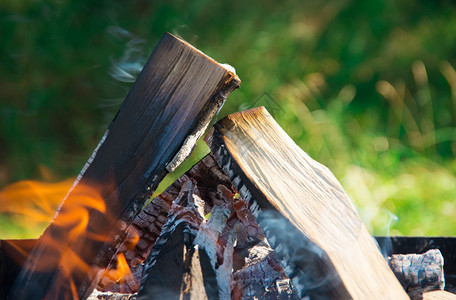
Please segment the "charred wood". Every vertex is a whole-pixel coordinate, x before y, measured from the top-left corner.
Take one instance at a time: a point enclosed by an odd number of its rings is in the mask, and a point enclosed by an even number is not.
[[[227,177],[221,171],[211,156],[207,156],[176,182],[175,186],[181,186],[181,191],[175,199],[169,212],[168,219],[145,264],[139,296],[140,299],[165,294],[170,298],[199,299],[225,299],[229,298],[246,299],[253,297],[266,300],[279,295],[281,299],[297,299],[296,292],[265,239],[261,229],[257,224],[245,201],[237,197]],[[241,282],[246,273],[251,274],[257,282],[268,283],[265,285]],[[175,282],[172,287],[164,282]]]
[[[174,201],[169,213],[167,222],[164,226],[162,232],[145,263],[144,272],[141,287],[138,294],[138,299],[147,299],[159,296],[167,299],[179,299],[190,291],[191,283],[190,275],[188,271],[193,252],[193,239],[197,230],[203,219],[201,206],[196,203],[202,201],[197,194],[196,183],[191,180],[187,180],[183,186],[179,195]]]
[[[388,262],[395,275],[410,297],[412,299],[421,299],[423,293],[435,290],[443,290],[445,286],[445,282],[443,268],[444,263],[442,255],[439,250],[435,249],[422,254],[408,254],[404,255],[398,254],[388,257]]]
[[[220,170],[217,164],[210,156],[206,156],[172,184],[162,193],[151,201],[140,213],[135,219],[129,229],[127,237],[123,243],[118,249],[115,258],[110,264],[103,274],[101,280],[99,281],[97,289],[101,291],[132,293],[138,292],[143,270],[143,263],[148,256],[158,237],[161,233],[164,224],[168,219],[168,215],[174,200],[178,197],[187,181],[192,182],[200,198],[205,200],[199,202],[202,209],[202,214],[207,215],[211,210],[214,205],[221,205],[232,199],[235,193],[231,188],[231,184],[228,179]],[[117,256],[124,255],[133,275],[135,284],[131,286],[125,279],[121,280],[112,275],[115,271],[117,267]]]

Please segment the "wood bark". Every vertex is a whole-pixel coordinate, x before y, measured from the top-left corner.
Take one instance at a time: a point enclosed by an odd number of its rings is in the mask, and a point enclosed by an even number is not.
[[[205,139],[219,165],[228,176],[242,197],[251,203],[251,209],[287,273],[301,297],[308,295],[313,299],[368,299],[373,297],[385,299],[408,299],[407,295],[393,274],[356,212],[355,208],[333,174],[325,167],[313,160],[296,145],[263,107],[230,115],[217,123]]]
[[[411,299],[421,299],[423,293],[434,290],[443,290],[445,286],[445,282],[443,269],[444,261],[442,255],[439,250],[434,249],[422,254],[409,254],[403,255],[399,254],[388,257],[388,263],[399,281],[409,295]]]
[[[10,295],[11,299],[64,299],[74,297],[87,298],[99,280],[100,272],[112,259],[118,246],[125,238],[125,231],[168,171],[172,171],[190,152],[196,141],[231,91],[239,86],[239,80],[235,74],[183,41],[166,33],[158,44],[91,157],[86,164],[59,209],[52,223],[40,238],[18,277]]]

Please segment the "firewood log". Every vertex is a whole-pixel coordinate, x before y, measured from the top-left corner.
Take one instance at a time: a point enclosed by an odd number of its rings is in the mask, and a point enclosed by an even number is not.
[[[123,241],[128,227],[165,175],[176,168],[190,153],[196,141],[203,133],[208,124],[224,102],[228,94],[239,86],[240,81],[234,73],[185,42],[169,34],[165,34],[158,44],[101,140],[60,207],[52,223],[42,235],[21,271],[10,294],[11,299],[61,299],[73,297],[87,298],[99,280],[101,270],[105,268],[112,259],[118,247]]]
[[[399,254],[388,257],[388,263],[401,284],[409,295],[411,299],[421,299],[423,293],[434,290],[443,290],[445,286],[443,267],[444,263],[442,255],[438,249],[432,249],[423,254],[411,254],[403,255]]]
[[[250,201],[252,210],[259,224],[298,292],[300,297],[309,296],[313,299],[369,299],[373,298],[388,299],[408,299],[408,297],[379,251],[374,241],[361,221],[354,206],[332,173],[325,167],[313,160],[299,148],[267,112],[264,108],[256,108],[248,111],[232,114],[218,122],[206,138],[208,144],[216,160],[244,199]]]

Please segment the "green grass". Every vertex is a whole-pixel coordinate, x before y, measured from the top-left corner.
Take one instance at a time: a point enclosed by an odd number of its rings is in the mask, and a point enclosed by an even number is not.
[[[218,117],[252,106],[265,105],[289,135],[311,156],[331,169],[355,202],[363,219],[373,234],[434,235],[456,235],[456,165],[454,157],[456,150],[456,39],[456,9],[451,1],[422,2],[383,0],[353,1],[257,1],[145,1],[38,1],[7,0],[0,2],[0,179],[0,187],[25,179],[56,181],[75,176],[98,142],[129,88],[138,68],[145,60],[165,30],[179,35],[219,61],[233,65],[242,81],[241,89],[232,94]],[[13,225],[5,215],[0,220],[0,238],[35,236],[37,231]],[[201,145],[192,162],[200,158],[206,150]]]

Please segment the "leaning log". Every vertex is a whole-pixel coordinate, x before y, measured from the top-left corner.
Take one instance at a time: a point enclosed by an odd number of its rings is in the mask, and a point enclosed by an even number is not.
[[[242,197],[248,200],[259,224],[301,297],[308,296],[312,299],[368,299],[373,297],[381,299],[408,299],[407,295],[393,274],[358,215],[354,206],[333,174],[325,167],[313,160],[299,148],[267,112],[264,107],[230,115],[214,125],[206,140],[219,165],[228,176]]]
[[[60,207],[52,223],[40,238],[17,279],[10,295],[11,299],[65,299],[73,297],[87,298],[98,282],[100,270],[106,267],[113,257],[116,249],[125,237],[125,231],[162,179],[189,155],[195,143],[230,92],[239,86],[239,80],[234,73],[185,42],[169,34],[164,34],[101,140]]]

